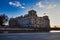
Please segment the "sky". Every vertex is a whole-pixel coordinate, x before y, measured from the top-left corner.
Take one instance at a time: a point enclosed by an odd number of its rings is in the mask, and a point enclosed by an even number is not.
[[[23,15],[28,14],[28,12],[32,7],[32,9],[37,11],[37,15],[40,17],[44,15],[45,12],[47,16],[48,14],[50,21],[50,25],[52,26],[56,25],[60,25],[60,21],[59,23],[60,19],[59,16],[60,18],[60,0],[0,0],[0,14],[4,14],[8,15],[9,18],[13,17],[17,17]]]

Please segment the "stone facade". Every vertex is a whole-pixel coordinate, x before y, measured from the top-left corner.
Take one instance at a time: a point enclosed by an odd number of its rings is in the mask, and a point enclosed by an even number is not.
[[[31,10],[27,12],[29,13],[23,16],[20,16],[15,18],[11,18],[9,21],[9,26],[11,27],[15,27],[15,26],[17,27],[21,27],[25,28],[23,27],[32,28],[49,28],[50,26],[50,21],[48,16],[46,15],[42,17],[38,17],[35,10]]]

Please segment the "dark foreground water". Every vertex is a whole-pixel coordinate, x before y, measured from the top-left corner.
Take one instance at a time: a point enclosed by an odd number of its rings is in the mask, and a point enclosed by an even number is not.
[[[0,40],[60,40],[60,33],[54,33],[56,32],[53,33],[50,32],[46,33],[0,33]]]

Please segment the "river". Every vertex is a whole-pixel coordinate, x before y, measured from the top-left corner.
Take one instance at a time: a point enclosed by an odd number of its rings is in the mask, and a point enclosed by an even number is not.
[[[36,33],[0,33],[0,40],[60,40],[60,32],[38,32]]]

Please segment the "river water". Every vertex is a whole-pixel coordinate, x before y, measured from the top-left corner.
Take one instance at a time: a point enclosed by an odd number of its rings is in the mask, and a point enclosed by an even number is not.
[[[0,33],[0,40],[60,40],[60,32],[38,32],[36,33]]]

